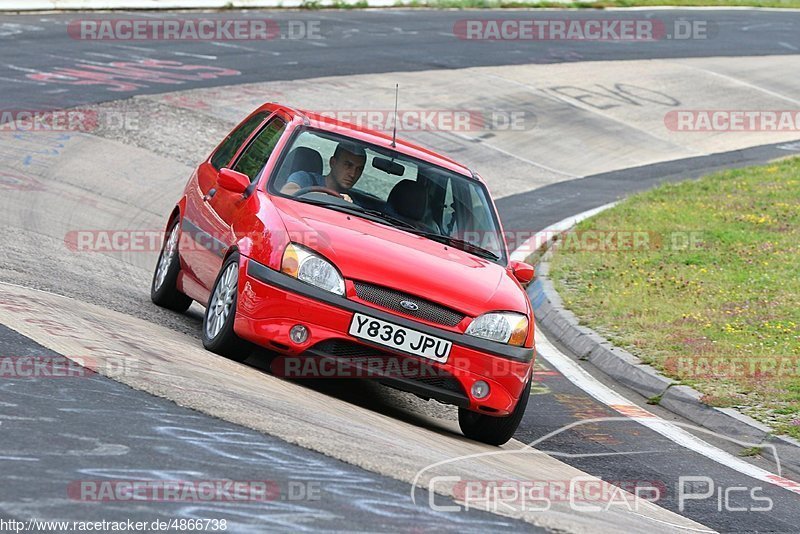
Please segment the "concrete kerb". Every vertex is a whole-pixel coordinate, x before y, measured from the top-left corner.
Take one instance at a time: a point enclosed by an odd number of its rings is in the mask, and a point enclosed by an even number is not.
[[[784,436],[775,436],[769,427],[733,409],[723,409],[710,406],[702,402],[703,394],[688,386],[678,384],[632,354],[614,345],[594,330],[579,324],[579,320],[573,313],[566,309],[549,276],[551,259],[553,253],[551,236],[555,234],[554,226],[560,231],[566,229],[563,224],[559,223],[541,232],[549,237],[544,246],[548,248],[536,265],[536,278],[527,288],[537,324],[545,331],[568,349],[579,359],[587,361],[621,384],[631,389],[652,403],[657,401],[660,406],[698,425],[718,433],[738,440],[774,446],[781,464],[790,466],[796,469],[800,468],[800,441]],[[579,221],[599,213],[600,208],[569,218],[573,226]],[[767,456],[768,448],[761,451]]]
[[[549,277],[549,258],[553,251],[548,251],[542,258],[537,266],[537,275],[535,283],[531,284],[528,290],[537,323],[571,351],[580,359],[586,359],[611,377],[649,399],[663,395],[674,382],[662,376],[653,368],[643,363],[636,357],[620,348],[615,347],[594,330],[579,324],[578,318],[571,312],[565,309]]]

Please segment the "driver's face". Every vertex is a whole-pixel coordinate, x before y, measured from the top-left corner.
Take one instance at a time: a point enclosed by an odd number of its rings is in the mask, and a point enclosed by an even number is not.
[[[357,156],[348,152],[342,151],[338,158],[331,157],[330,162],[331,169],[330,174],[340,191],[346,191],[353,187],[360,177],[363,171],[366,160],[366,156]]]

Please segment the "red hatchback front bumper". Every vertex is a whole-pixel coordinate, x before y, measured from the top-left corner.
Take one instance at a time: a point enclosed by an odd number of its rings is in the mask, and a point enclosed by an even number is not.
[[[369,377],[403,390],[489,415],[504,416],[513,410],[532,370],[534,352],[532,348],[510,347],[415,321],[381,308],[327,292],[271,269],[248,258],[242,256],[239,279],[239,295],[234,330],[239,336],[283,355],[273,362],[272,371],[288,378],[338,378]],[[452,348],[446,364],[403,353],[353,337],[348,333],[355,312],[452,341]],[[489,385],[489,395],[477,400],[471,393],[473,384],[480,379]],[[290,330],[297,325],[305,326],[309,335],[303,343],[295,343],[290,337]],[[346,281],[346,294],[352,298],[355,294],[352,281]]]

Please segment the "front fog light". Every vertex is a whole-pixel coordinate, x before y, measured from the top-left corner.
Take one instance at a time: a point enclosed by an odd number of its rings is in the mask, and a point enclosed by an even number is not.
[[[301,325],[294,325],[290,330],[290,339],[296,344],[301,344],[305,342],[308,338],[308,330],[305,326]]]
[[[477,399],[482,399],[488,396],[490,389],[489,385],[484,381],[477,381],[472,385],[471,392],[472,396]]]

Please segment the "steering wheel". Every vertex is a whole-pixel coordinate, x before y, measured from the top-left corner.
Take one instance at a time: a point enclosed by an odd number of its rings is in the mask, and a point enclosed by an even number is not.
[[[304,195],[308,193],[316,192],[323,193],[340,198],[344,197],[338,192],[330,188],[322,186],[308,186],[310,187],[305,187],[298,190],[292,196],[300,196]]]

